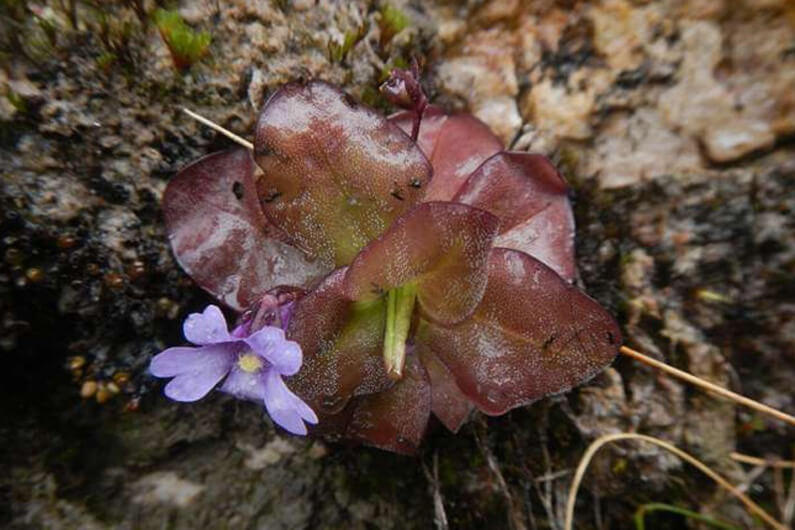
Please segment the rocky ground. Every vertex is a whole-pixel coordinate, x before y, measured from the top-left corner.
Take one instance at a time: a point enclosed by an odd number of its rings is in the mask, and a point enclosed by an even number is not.
[[[179,73],[149,16],[156,5],[146,0],[108,2],[3,0],[0,4],[0,247],[0,349],[2,360],[0,522],[11,528],[416,528],[441,527],[442,507],[451,528],[560,528],[570,477],[587,443],[605,433],[633,431],[659,436],[691,452],[739,484],[779,519],[795,504],[795,490],[771,471],[758,472],[729,460],[729,452],[792,459],[793,429],[725,403],[624,358],[580,390],[495,418],[478,417],[456,436],[435,428],[416,458],[283,436],[262,421],[258,408],[218,395],[190,407],[167,402],[143,370],[152,354],[180,341],[180,320],[210,301],[177,267],[167,246],[158,205],[167,180],[185,163],[229,143],[179,112],[184,105],[247,137],[265,97],[286,80],[317,77],[343,85],[355,96],[384,107],[374,90],[385,70],[415,54],[427,59],[425,80],[435,103],[471,111],[491,126],[508,146],[548,154],[561,168],[573,186],[578,226],[578,259],[583,286],[620,318],[628,345],[778,408],[795,414],[795,89],[795,6],[786,0],[610,1],[394,1],[409,23],[393,36],[385,3],[363,0],[185,1],[175,6],[188,25],[211,34],[209,54]],[[626,444],[597,456],[578,503],[576,528],[633,528],[632,515],[643,504],[658,501],[709,513],[748,527],[758,524],[704,478],[660,450]],[[682,528],[679,516],[653,515],[655,528]]]

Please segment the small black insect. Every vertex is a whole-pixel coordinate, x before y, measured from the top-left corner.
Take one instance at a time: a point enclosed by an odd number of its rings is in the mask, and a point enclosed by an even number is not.
[[[276,200],[276,199],[282,195],[282,193],[276,190],[271,190],[269,194],[268,195],[263,197],[262,200],[265,203],[271,203]]]
[[[232,186],[232,190],[235,196],[238,200],[242,200],[244,195],[244,188],[242,183],[238,181],[235,181]]]

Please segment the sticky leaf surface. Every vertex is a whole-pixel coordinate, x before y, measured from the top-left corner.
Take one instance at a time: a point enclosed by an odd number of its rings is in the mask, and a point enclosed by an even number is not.
[[[433,168],[433,177],[424,199],[426,201],[450,201],[471,173],[477,169],[484,161],[502,149],[502,143],[485,124],[470,114],[458,114],[446,115],[437,107],[430,106],[426,111],[420,129],[418,144],[429,159]],[[409,135],[412,125],[412,112],[401,112],[389,118]]]
[[[587,380],[605,368],[614,358],[621,343],[620,330],[609,313],[580,290],[566,282],[541,262],[523,253],[507,249],[493,249],[489,264],[489,283],[481,303],[471,318],[455,326],[444,327],[431,323],[424,324],[417,337],[434,351],[450,370],[458,386],[486,414],[499,415],[514,407],[529,403],[547,395],[563,392]]]
[[[411,282],[417,284],[417,299],[421,308],[428,317],[443,323],[453,323],[462,320],[472,313],[480,300],[486,285],[488,253],[498,228],[498,219],[487,212],[461,204],[440,202],[423,203],[397,220],[389,230],[366,247],[352,263],[346,274],[344,289],[346,295],[353,300],[372,300],[384,291]]]
[[[319,286],[297,302],[288,329],[287,336],[301,345],[303,353],[303,365],[298,374],[287,380],[287,385],[320,414],[336,414],[347,404],[351,397],[381,391],[393,384],[387,376],[383,365],[382,350],[386,312],[383,298],[361,303],[351,302],[342,295],[342,283],[346,269],[339,269],[327,277]]]
[[[347,427],[346,437],[383,449],[406,454],[413,454],[420,444],[425,432],[431,410],[431,390],[427,375],[416,356],[407,357],[406,368],[403,378],[388,390],[375,394],[368,395],[358,399]]]
[[[173,251],[182,268],[202,287],[228,306],[239,311],[247,307],[271,288],[283,284],[302,286],[327,271],[318,262],[312,262],[299,250],[282,241],[283,236],[265,218],[258,204],[254,182],[256,166],[248,151],[242,148],[235,148],[206,156],[183,169],[171,180],[164,194],[163,206],[166,228]]]
[[[338,88],[322,82],[312,82],[305,85],[293,83],[284,86],[267,102],[260,115],[255,137],[255,159],[266,174],[256,184],[267,217],[299,246],[330,267],[349,264],[361,248],[384,231],[396,218],[420,200],[431,176],[431,166],[418,147],[394,125],[372,109],[358,104]]]
[[[417,351],[420,359],[428,375],[431,386],[432,404],[432,413],[451,431],[456,433],[469,417],[473,407],[472,402],[463,393],[457,385],[451,372],[429,348],[418,345]]]
[[[575,274],[574,241],[575,226],[566,182],[552,164],[543,156],[525,153],[503,151],[489,158],[470,176],[455,196],[454,200],[486,210],[499,217],[501,221],[500,234],[495,242],[496,246],[516,249],[532,255],[552,268],[565,279],[572,281]]]

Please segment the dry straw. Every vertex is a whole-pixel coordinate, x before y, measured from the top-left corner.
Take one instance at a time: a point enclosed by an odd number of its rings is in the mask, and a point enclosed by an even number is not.
[[[226,129],[220,126],[208,119],[186,108],[181,109],[188,115],[194,119],[220,133],[224,135],[249,150],[253,151],[253,144],[250,142]]]
[[[719,474],[694,457],[671,444],[662,440],[649,436],[631,433],[620,433],[603,436],[597,439],[590,445],[581,459],[569,491],[566,507],[564,530],[572,530],[575,503],[578,490],[581,482],[590,462],[597,451],[606,444],[622,440],[636,440],[650,443],[669,451],[698,469],[742,502],[751,513],[756,515],[772,527],[778,530],[787,530],[787,527],[776,520],[748,497]]]
[[[696,386],[708,391],[729,399],[752,409],[793,425],[795,425],[795,417],[736,393],[722,387],[699,378],[693,375],[651,358],[639,352],[622,345],[620,350],[623,354]]]

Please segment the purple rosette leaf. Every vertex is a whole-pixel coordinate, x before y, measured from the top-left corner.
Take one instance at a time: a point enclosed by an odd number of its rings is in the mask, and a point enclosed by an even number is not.
[[[548,395],[564,392],[589,379],[604,369],[616,356],[621,343],[621,335],[617,324],[608,312],[584,293],[558,276],[553,270],[529,255],[511,249],[493,249],[489,264],[489,283],[481,303],[471,318],[454,326],[444,327],[425,321],[416,339],[433,350],[454,376],[458,387],[482,411],[491,415],[500,415],[512,408],[530,403]]]
[[[304,357],[303,367],[298,374],[288,379],[288,385],[314,409],[323,414],[337,414],[355,396],[382,391],[394,383],[387,376],[383,363],[382,354],[385,319],[385,307],[382,299],[364,303],[352,302],[344,296],[342,286],[346,269],[339,269],[327,277],[319,286],[297,302],[288,329],[289,338],[302,345]]]
[[[425,112],[419,131],[418,144],[430,161],[433,168],[433,177],[424,198],[425,201],[450,201],[464,182],[485,160],[503,149],[502,143],[483,122],[468,114],[458,114],[446,115],[437,107],[429,106]],[[399,126],[407,134],[411,134],[413,119],[413,112],[400,112],[390,117],[391,121]]]
[[[357,103],[338,88],[323,82],[311,82],[305,85],[294,83],[285,85],[268,100],[259,117],[254,145],[256,161],[266,174],[256,184],[267,217],[289,236],[293,242],[330,268],[349,264],[362,247],[385,231],[396,218],[422,199],[431,176],[431,166],[419,148],[396,127],[372,109]]]
[[[321,414],[319,423],[310,427],[310,432],[315,435],[324,436],[331,440],[344,440],[348,442],[359,443],[402,454],[414,454],[418,448],[426,430],[431,410],[431,391],[430,382],[424,368],[416,357],[407,358],[406,369],[403,378],[381,392],[353,397],[344,408],[333,414]]]
[[[425,433],[431,409],[431,388],[425,371],[416,356],[411,356],[407,358],[405,375],[389,389],[379,393],[367,395],[357,399],[346,428],[346,438],[382,449],[404,454],[414,454],[419,446]]]
[[[495,242],[495,246],[515,249],[529,254],[545,263],[570,283],[575,277],[574,237],[575,229],[574,218],[568,196],[568,186],[556,168],[542,155],[503,151],[489,158],[471,175],[457,193],[453,201],[480,208],[490,212],[501,219],[500,233]]]
[[[417,300],[425,315],[438,322],[450,324],[463,320],[472,313],[479,302],[486,286],[488,253],[499,226],[499,220],[488,212],[460,204],[444,202],[422,203],[396,221],[389,230],[362,250],[348,269],[345,277],[344,292],[350,298],[356,300],[373,300],[386,290],[411,282],[417,285]]]
[[[449,431],[456,433],[468,419],[474,407],[472,403],[461,390],[456,383],[453,375],[435,353],[424,345],[417,344],[417,353],[427,373],[431,387],[432,401],[432,412]]]
[[[245,309],[270,289],[281,284],[303,286],[328,271],[317,262],[312,262],[299,250],[283,241],[283,235],[266,220],[259,206],[254,184],[256,166],[249,152],[242,148],[234,148],[204,157],[183,169],[171,180],[164,194],[163,206],[166,228],[173,251],[179,264],[199,285],[226,305],[238,311]]]

